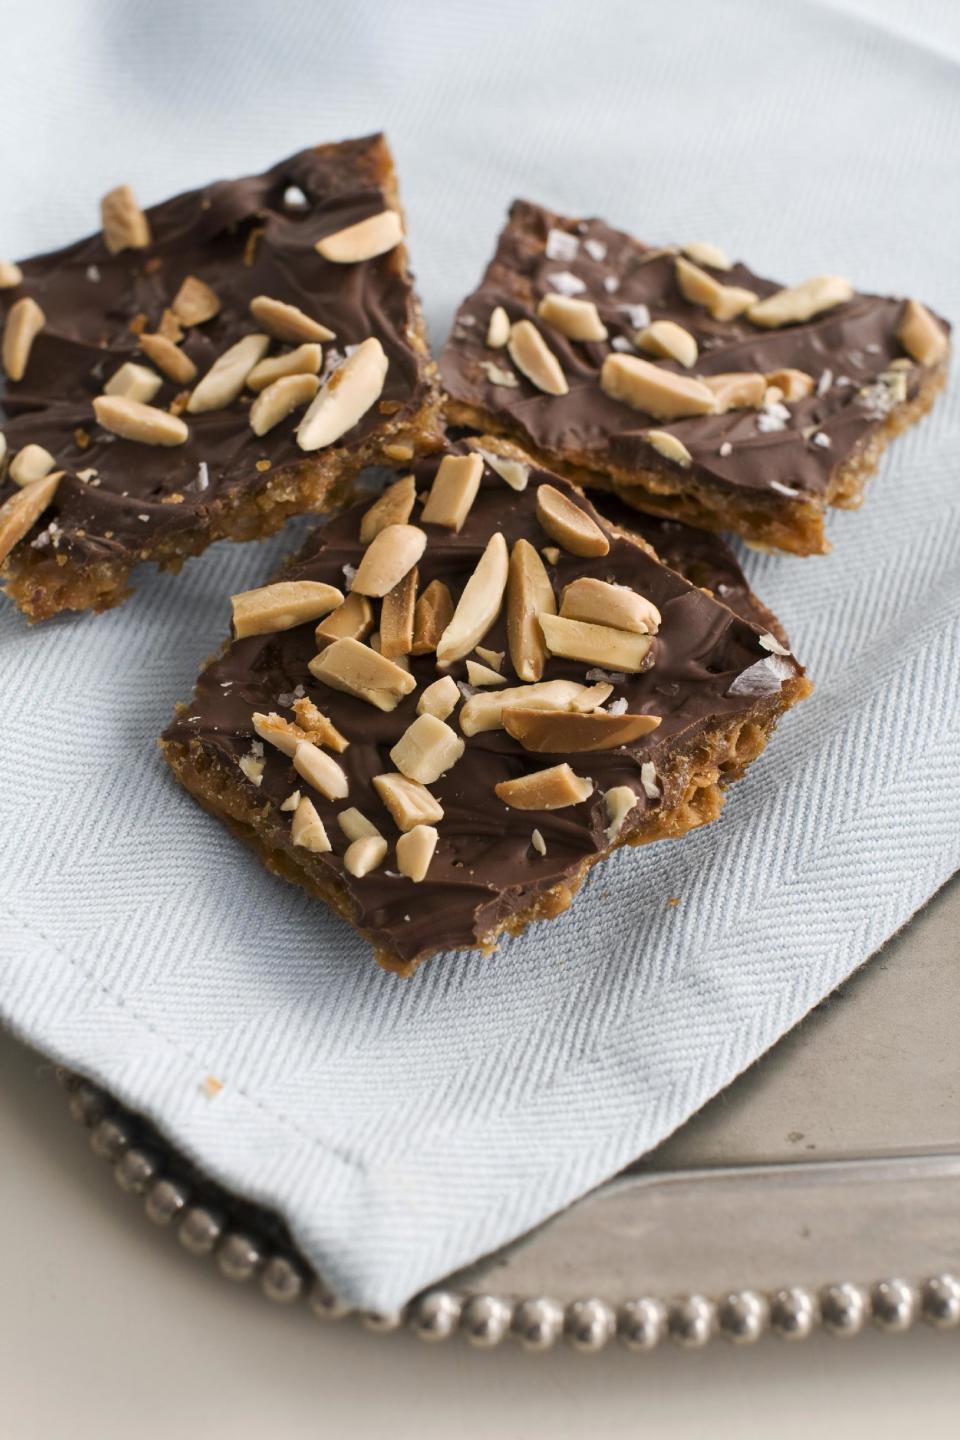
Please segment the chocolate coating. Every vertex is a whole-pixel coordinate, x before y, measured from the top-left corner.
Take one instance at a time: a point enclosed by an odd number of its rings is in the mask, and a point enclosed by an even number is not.
[[[419,317],[402,247],[364,263],[337,266],[319,257],[314,242],[392,204],[392,163],[384,139],[377,136],[303,151],[256,177],[212,183],[147,210],[153,240],[148,249],[109,254],[100,232],[52,254],[22,262],[23,284],[0,292],[0,315],[25,294],[34,298],[46,314],[46,325],[35,341],[24,380],[5,384],[3,427],[10,453],[31,442],[43,445],[67,473],[41,527],[55,521],[57,548],[79,563],[150,553],[178,534],[194,531],[239,493],[256,496],[274,471],[306,460],[293,435],[301,414],[293,414],[260,439],[248,426],[248,398],[223,410],[185,416],[190,438],[177,448],[154,447],[116,437],[96,424],[91,403],[122,364],[132,360],[154,369],[129,325],[138,315],[152,333],[187,275],[197,276],[214,290],[222,303],[217,317],[187,330],[180,347],[203,375],[220,354],[243,336],[262,329],[249,312],[250,299],[262,294],[294,304],[335,332],[336,339],[323,345],[325,368],[344,356],[344,348],[376,335],[387,353],[389,367],[381,399],[338,444],[356,450],[390,418],[413,415],[430,395],[425,356],[409,342]],[[166,409],[183,387],[166,378],[152,405]],[[291,186],[303,193],[305,204],[285,198]],[[93,485],[76,477],[90,468],[98,471]],[[0,501],[15,489],[10,481],[0,485]],[[270,354],[291,347],[274,340]]]
[[[527,490],[515,493],[487,468],[477,498],[459,535],[427,524],[428,544],[419,568],[420,589],[438,577],[448,584],[456,601],[494,529],[501,529],[509,544],[523,536],[539,548],[550,543],[536,520],[536,489],[543,482],[559,486],[602,525],[611,542],[608,556],[589,560],[565,554],[548,570],[556,592],[582,574],[629,585],[653,601],[663,615],[649,670],[617,680],[611,700],[626,698],[628,711],[662,715],[662,725],[651,734],[618,750],[582,755],[532,756],[501,729],[472,736],[461,759],[430,788],[444,808],[436,853],[425,881],[417,885],[395,873],[393,847],[399,832],[372,788],[372,776],[396,769],[388,753],[416,714],[418,693],[439,675],[432,655],[410,658],[418,689],[389,714],[314,682],[307,667],[316,650],[313,624],[234,642],[201,675],[193,701],[166,731],[166,741],[197,742],[216,759],[232,765],[251,750],[252,712],[275,710],[291,719],[290,696],[299,685],[351,742],[340,760],[350,778],[348,800],[331,803],[305,788],[289,760],[268,744],[261,786],[250,796],[275,808],[296,788],[309,793],[326,827],[335,853],[312,857],[343,880],[356,907],[355,921],[382,950],[403,961],[433,950],[474,945],[497,924],[606,847],[604,793],[611,786],[630,785],[642,809],[678,802],[666,781],[663,802],[645,796],[639,770],[647,760],[666,772],[672,754],[715,723],[750,714],[758,694],[778,694],[783,680],[803,673],[796,661],[772,656],[758,639],[767,625],[749,622],[621,535],[568,483],[542,470],[533,470]],[[366,505],[356,505],[317,529],[283,576],[340,584],[360,560],[359,524]],[[510,810],[493,795],[497,782],[565,761],[596,784],[588,801],[550,813]],[[358,880],[346,873],[341,858],[346,845],[335,816],[348,806],[356,806],[380,828],[392,846],[383,867]],[[716,571],[735,579],[736,565],[723,546],[697,536],[693,563],[702,566],[704,547],[717,549]],[[585,665],[551,658],[543,678],[585,680]],[[766,689],[731,694],[731,685],[761,661]],[[506,650],[505,619],[502,613],[482,643],[495,650]],[[415,467],[419,493],[426,491],[439,463],[435,458]],[[544,857],[530,845],[535,826],[547,842]],[[682,535],[673,534],[674,560],[682,556]],[[510,684],[518,684],[507,655],[503,670]],[[462,661],[450,669],[458,681],[466,674]],[[289,832],[289,817],[274,810],[275,819]],[[459,731],[456,713],[447,721]]]
[[[772,503],[797,496],[823,496],[836,469],[884,420],[877,394],[868,390],[904,351],[896,337],[903,301],[863,294],[806,322],[775,330],[758,328],[743,315],[730,321],[714,321],[705,307],[685,300],[675,281],[675,251],[654,250],[597,219],[578,221],[554,214],[526,201],[516,201],[479,288],[462,305],[440,363],[444,386],[453,400],[478,409],[541,453],[571,458],[600,472],[669,469],[730,492],[749,492]],[[696,337],[700,354],[691,372],[670,360],[655,361],[677,374],[706,376],[735,371],[802,370],[819,383],[813,396],[789,404],[789,419],[778,429],[752,409],[661,422],[609,397],[598,384],[601,364],[616,346],[653,361],[632,345],[638,327],[625,307],[647,308],[650,321],[673,320]],[[543,394],[512,366],[506,351],[486,348],[485,339],[490,313],[499,304],[513,321],[529,319],[538,327],[565,371],[570,393],[557,397]],[[539,299],[564,284],[564,275],[581,284],[574,298],[594,301],[610,336],[604,343],[573,342],[535,316]],[[669,465],[644,438],[650,428],[668,428],[688,449],[694,463],[683,472]],[[725,271],[708,271],[722,284],[745,288],[764,298],[782,287],[739,263]],[[571,259],[551,260],[546,251],[551,232],[568,237],[577,250]],[[492,383],[481,365],[490,361],[518,378],[514,388]],[[907,373],[908,397],[916,394],[927,371],[915,363]]]

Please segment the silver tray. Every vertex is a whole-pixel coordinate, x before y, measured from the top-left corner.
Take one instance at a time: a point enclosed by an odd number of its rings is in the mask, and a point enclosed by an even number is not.
[[[921,1318],[936,1328],[960,1327],[960,883],[959,875],[878,955],[753,1067],[660,1147],[544,1226],[415,1298],[402,1313],[361,1315],[369,1329],[388,1332],[406,1324],[427,1341],[462,1334],[475,1345],[492,1346],[511,1336],[531,1350],[546,1349],[563,1337],[581,1350],[599,1350],[616,1336],[630,1349],[649,1350],[666,1338],[694,1348],[716,1336],[747,1343],[769,1331],[785,1339],[802,1339],[819,1327],[837,1336],[855,1335],[869,1323],[900,1333]],[[270,1300],[291,1304],[307,1300],[323,1320],[350,1314],[298,1254],[280,1219],[224,1192],[184,1161],[156,1131],[76,1075],[63,1074],[71,1110],[90,1130],[93,1151],[112,1164],[120,1187],[142,1198],[147,1216],[197,1255],[215,1255],[220,1272],[232,1281],[257,1281]]]

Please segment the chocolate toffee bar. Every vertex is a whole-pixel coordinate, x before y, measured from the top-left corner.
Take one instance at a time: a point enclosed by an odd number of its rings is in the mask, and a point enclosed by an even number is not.
[[[723,789],[761,752],[779,716],[810,689],[778,626],[752,596],[727,548],[671,522],[651,521],[675,568],[663,564],[644,535],[645,518],[629,511],[633,534],[603,516],[569,482],[530,464],[509,443],[481,436],[419,463],[374,501],[356,505],[318,528],[275,583],[233,597],[234,637],[201,674],[192,703],[181,706],[162,744],[180,783],[254,849],[270,869],[328,903],[370,941],[382,965],[405,974],[437,950],[494,947],[498,937],[565,910],[591,866],[619,846],[679,836],[719,815]]]
[[[919,302],[861,294],[840,276],[822,275],[787,289],[756,275],[711,244],[653,249],[597,220],[573,220],[518,200],[479,288],[463,303],[440,363],[452,422],[513,437],[536,459],[587,485],[604,486],[639,508],[713,530],[733,530],[755,544],[809,555],[828,551],[822,520],[827,506],[855,507],[887,441],[927,412],[945,379],[950,328]]]
[[[207,185],[142,212],[127,186],[102,201],[102,231],[63,250],[15,265],[0,263],[5,385],[0,490],[0,555],[8,596],[34,620],[68,609],[103,610],[127,598],[132,568],[145,559],[174,570],[217,538],[248,540],[271,534],[293,513],[326,510],[343,502],[360,467],[382,460],[404,461],[439,444],[435,368],[428,358],[419,305],[411,285],[391,154],[382,135],[305,150],[256,177]]]

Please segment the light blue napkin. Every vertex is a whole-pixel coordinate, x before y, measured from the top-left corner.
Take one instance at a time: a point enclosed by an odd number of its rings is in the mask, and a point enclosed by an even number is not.
[[[250,547],[219,546],[175,577],[143,576],[132,604],[101,619],[62,620],[31,632],[8,605],[0,613],[0,1016],[40,1048],[93,1076],[158,1124],[220,1181],[283,1212],[308,1257],[351,1302],[384,1308],[553,1213],[665,1136],[770,1045],[904,922],[960,864],[960,406],[955,388],[885,462],[861,514],[834,517],[830,559],[751,558],[754,587],[783,619],[818,685],[815,697],[787,717],[765,755],[733,790],[721,822],[682,841],[622,854],[596,873],[570,913],[507,944],[494,958],[442,957],[405,982],[378,971],[363,943],[321,907],[272,877],[172,783],[154,740],[227,629],[227,595],[264,579],[297,535]],[[785,281],[836,270],[867,289],[916,295],[960,319],[960,13],[954,4],[691,3],[429,0],[341,5],[232,0],[34,4],[10,6],[5,19],[2,253],[53,248],[96,226],[99,194],[128,180],[145,204],[212,177],[251,172],[308,143],[386,127],[397,150],[415,265],[438,343],[456,302],[476,281],[511,198],[520,193],[574,213],[599,213],[653,242],[707,238]],[[201,1087],[208,1073],[225,1082],[214,1100]]]

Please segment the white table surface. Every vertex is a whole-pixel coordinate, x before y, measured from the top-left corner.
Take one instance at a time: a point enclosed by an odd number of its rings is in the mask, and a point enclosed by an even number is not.
[[[109,1168],[92,1158],[85,1135],[68,1117],[65,1099],[48,1065],[5,1035],[0,1035],[0,1430],[1,1440],[193,1440],[298,1440],[302,1437],[488,1437],[511,1440],[619,1435],[806,1439],[823,1431],[851,1440],[903,1435],[954,1436],[960,1412],[960,1332],[936,1333],[922,1327],[898,1339],[869,1333],[847,1343],[820,1337],[792,1347],[769,1338],[743,1351],[718,1342],[699,1353],[664,1350],[639,1358],[617,1348],[587,1357],[563,1349],[532,1357],[509,1345],[484,1354],[458,1340],[434,1348],[403,1334],[373,1336],[351,1323],[323,1325],[303,1308],[291,1313],[221,1279],[211,1264],[194,1259],[144,1219],[138,1202],[116,1190]]]

